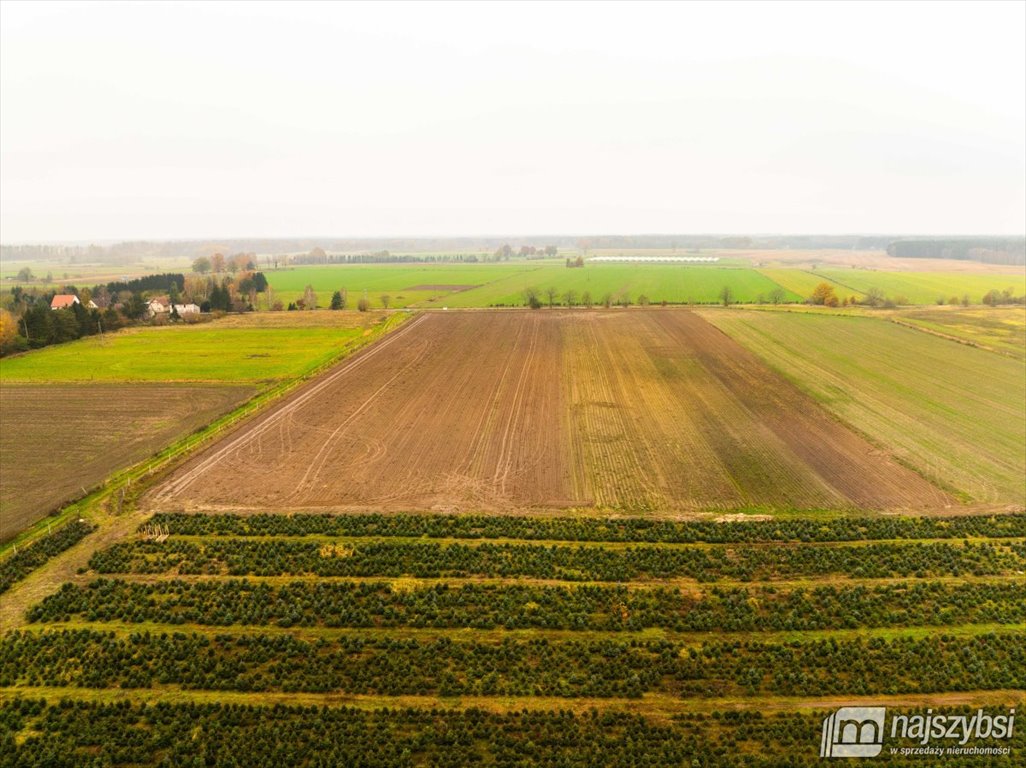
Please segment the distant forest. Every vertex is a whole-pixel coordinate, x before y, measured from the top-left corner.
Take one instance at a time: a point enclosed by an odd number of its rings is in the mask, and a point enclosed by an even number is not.
[[[966,237],[937,238],[885,235],[666,235],[576,235],[509,237],[363,238],[293,238],[271,239],[247,238],[220,240],[134,241],[103,245],[0,245],[0,258],[9,261],[53,261],[63,263],[133,264],[145,260],[209,256],[216,252],[286,255],[305,254],[318,250],[333,254],[350,254],[349,262],[418,261],[417,253],[492,252],[515,241],[519,246],[543,249],[547,246],[577,250],[663,248],[687,250],[716,249],[760,250],[789,249],[801,250],[824,249],[884,250],[897,257],[962,259],[1008,264],[1026,264],[1026,238]]]
[[[1026,264],[1026,238],[909,238],[892,241],[887,247],[887,252],[890,256],[908,258],[933,258],[976,261],[999,264],[1022,265]]]

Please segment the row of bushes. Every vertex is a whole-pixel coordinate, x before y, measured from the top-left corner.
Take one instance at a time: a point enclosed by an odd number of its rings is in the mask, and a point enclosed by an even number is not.
[[[30,610],[28,620],[46,622],[74,620],[203,624],[210,626],[316,626],[358,628],[396,627],[541,629],[623,631],[658,627],[676,631],[799,631],[869,627],[940,626],[973,623],[1026,623],[1026,582],[948,584],[935,582],[871,586],[826,586],[813,589],[780,590],[772,587],[744,589],[711,588],[700,595],[671,588],[629,589],[623,586],[562,586],[467,584],[457,588],[443,583],[409,591],[378,582],[297,582],[278,586],[237,580],[190,582],[180,580],[138,583],[101,579],[84,586],[67,584]]]
[[[1026,688],[1026,643],[1015,633],[969,636],[936,635],[922,638],[827,640],[779,643],[749,642],[714,642],[695,647],[668,641],[506,639],[496,643],[343,636],[334,640],[303,641],[291,635],[134,634],[126,637],[89,630],[35,632],[14,631],[0,639],[0,686],[64,686],[105,689],[180,686],[187,689],[266,692],[331,692],[372,695],[626,697],[657,693],[683,698],[741,696],[853,696]]]
[[[327,514],[257,514],[253,515],[168,513],[155,515],[150,522],[166,528],[172,534],[234,536],[307,535],[461,538],[674,543],[815,542],[982,537],[1026,537],[1026,514],[953,516],[947,517],[877,516],[844,516],[826,519],[804,518],[716,522],[711,520],[679,521],[632,518],[609,519],[580,517],[551,517],[460,515],[376,514],[331,515]]]
[[[564,768],[637,768],[641,766],[701,766],[705,768],[774,768],[784,764],[798,768],[822,765],[817,749],[825,711],[767,714],[749,711],[684,714],[663,722],[628,713],[590,711],[579,714],[560,710],[493,713],[475,709],[379,709],[371,711],[344,707],[262,706],[207,703],[110,704],[64,701],[52,704],[32,699],[13,699],[0,706],[0,764],[30,768],[78,768],[82,765],[195,768],[262,768],[332,766],[359,768],[407,768],[429,765],[451,768],[502,768],[545,766]],[[1010,748],[1010,755],[986,758],[986,764],[999,768],[1014,765],[1026,746],[1026,729],[1017,729],[1013,738],[999,743]],[[922,757],[893,757],[887,749],[872,761],[875,766],[920,765]],[[979,757],[945,756],[944,766],[979,765]],[[935,715],[973,715],[975,710],[934,707]],[[893,739],[888,746],[916,746],[912,741]],[[892,710],[898,714],[922,714],[919,710]]]
[[[435,542],[374,541],[332,546],[313,541],[281,539],[225,539],[194,541],[170,539],[165,541],[137,540],[119,543],[92,556],[89,565],[100,573],[157,573],[253,575],[263,576],[310,575],[333,577],[413,576],[418,578],[525,577],[571,581],[628,581],[646,579],[690,578],[710,582],[722,579],[763,580],[841,575],[856,578],[920,577],[972,575],[1002,575],[1026,570],[1026,556],[1011,546],[989,542],[873,543],[854,545],[819,545],[707,547],[676,547],[649,545],[613,549],[596,546],[498,543],[446,544]]]

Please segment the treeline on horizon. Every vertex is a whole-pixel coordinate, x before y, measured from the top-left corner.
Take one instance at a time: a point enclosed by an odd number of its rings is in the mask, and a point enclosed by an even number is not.
[[[516,237],[511,239],[523,246],[568,248],[582,250],[626,248],[797,250],[826,249],[885,250],[894,257],[971,259],[996,263],[1022,264],[1026,255],[1026,237],[965,236],[940,238],[886,235],[783,235],[653,234],[649,235],[548,235]],[[0,245],[0,256],[5,260],[129,264],[146,259],[194,258],[220,252],[245,252],[261,254],[305,254],[319,248],[328,252],[367,256],[373,262],[375,252],[407,253],[411,252],[478,251],[490,253],[512,241],[509,237],[415,237],[408,238],[244,238],[223,240],[127,241],[108,245],[44,244]]]
[[[910,258],[933,258],[976,261],[996,264],[1019,265],[1026,264],[1026,238],[909,238],[894,241],[887,245],[887,254],[893,257]]]

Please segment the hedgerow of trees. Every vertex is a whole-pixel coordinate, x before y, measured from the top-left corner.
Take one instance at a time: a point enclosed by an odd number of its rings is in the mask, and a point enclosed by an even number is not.
[[[177,535],[234,536],[308,535],[451,538],[674,543],[743,543],[865,541],[877,539],[914,539],[1026,537],[1026,513],[998,515],[970,515],[943,517],[881,516],[868,517],[844,516],[826,519],[804,518],[740,521],[673,521],[638,517],[614,519],[579,517],[558,517],[398,514],[257,514],[251,515],[159,513],[150,520]]]
[[[614,697],[638,697],[650,692],[682,697],[867,695],[1026,688],[1026,644],[1016,632],[969,636],[935,635],[917,638],[792,641],[781,643],[750,641],[716,642],[695,646],[665,641],[509,639],[489,642],[346,636],[308,641],[289,635],[134,634],[124,637],[91,630],[12,631],[0,639],[0,686],[63,686],[93,688],[144,688],[173,685],[188,689],[228,691],[335,692],[375,695]]]
[[[193,542],[171,539],[164,541],[137,540],[119,543],[93,555],[88,565],[99,573],[150,573],[215,574],[271,576],[304,574],[333,577],[410,576],[419,578],[526,577],[572,581],[627,581],[686,577],[709,583],[718,579],[763,580],[841,575],[856,578],[921,577],[1009,574],[1026,570],[1026,559],[1014,548],[991,542],[876,543],[834,546],[805,545],[784,547],[752,546],[698,548],[650,545],[613,549],[594,546],[495,543],[445,544],[435,542],[371,541],[333,546],[314,541],[271,539],[214,539]]]
[[[822,765],[817,748],[824,711],[764,714],[756,710],[681,714],[663,722],[633,714],[592,709],[578,715],[568,710],[488,712],[479,709],[403,708],[363,710],[359,708],[207,703],[100,703],[13,698],[0,704],[0,752],[8,764],[28,768],[79,768],[84,765],[261,768],[339,766],[358,768],[411,768],[422,765],[443,765],[449,768],[510,768],[514,766],[558,766],[562,768],[627,768],[700,765],[704,768],[776,768],[782,764],[802,768]],[[1014,765],[1026,746],[1026,730],[1016,729],[1013,738],[1001,743],[1010,747],[1010,755],[987,757],[987,764],[999,768]],[[922,764],[922,757],[894,757],[886,749],[872,763],[886,766]],[[953,768],[981,764],[978,757],[946,756],[944,764]],[[935,714],[975,714],[975,709],[934,707]],[[896,714],[921,714],[921,710],[893,709]],[[890,746],[913,746],[897,739]]]
[[[952,584],[933,582],[863,586],[825,586],[812,589],[740,588],[711,588],[700,595],[671,588],[632,589],[622,586],[548,586],[516,584],[437,584],[415,589],[396,588],[381,582],[299,582],[277,585],[236,580],[192,582],[177,580],[140,583],[101,579],[84,586],[67,584],[28,611],[30,622],[150,622],[176,624],[369,628],[476,628],[629,631],[657,628],[683,632],[799,631],[875,627],[940,626],[974,623],[1020,623],[1026,621],[1026,584],[1021,582]]]

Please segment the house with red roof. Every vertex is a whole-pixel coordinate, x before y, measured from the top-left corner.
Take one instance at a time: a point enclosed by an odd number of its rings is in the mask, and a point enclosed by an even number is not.
[[[57,294],[52,299],[50,307],[53,310],[68,308],[80,303],[78,296],[71,294]]]

